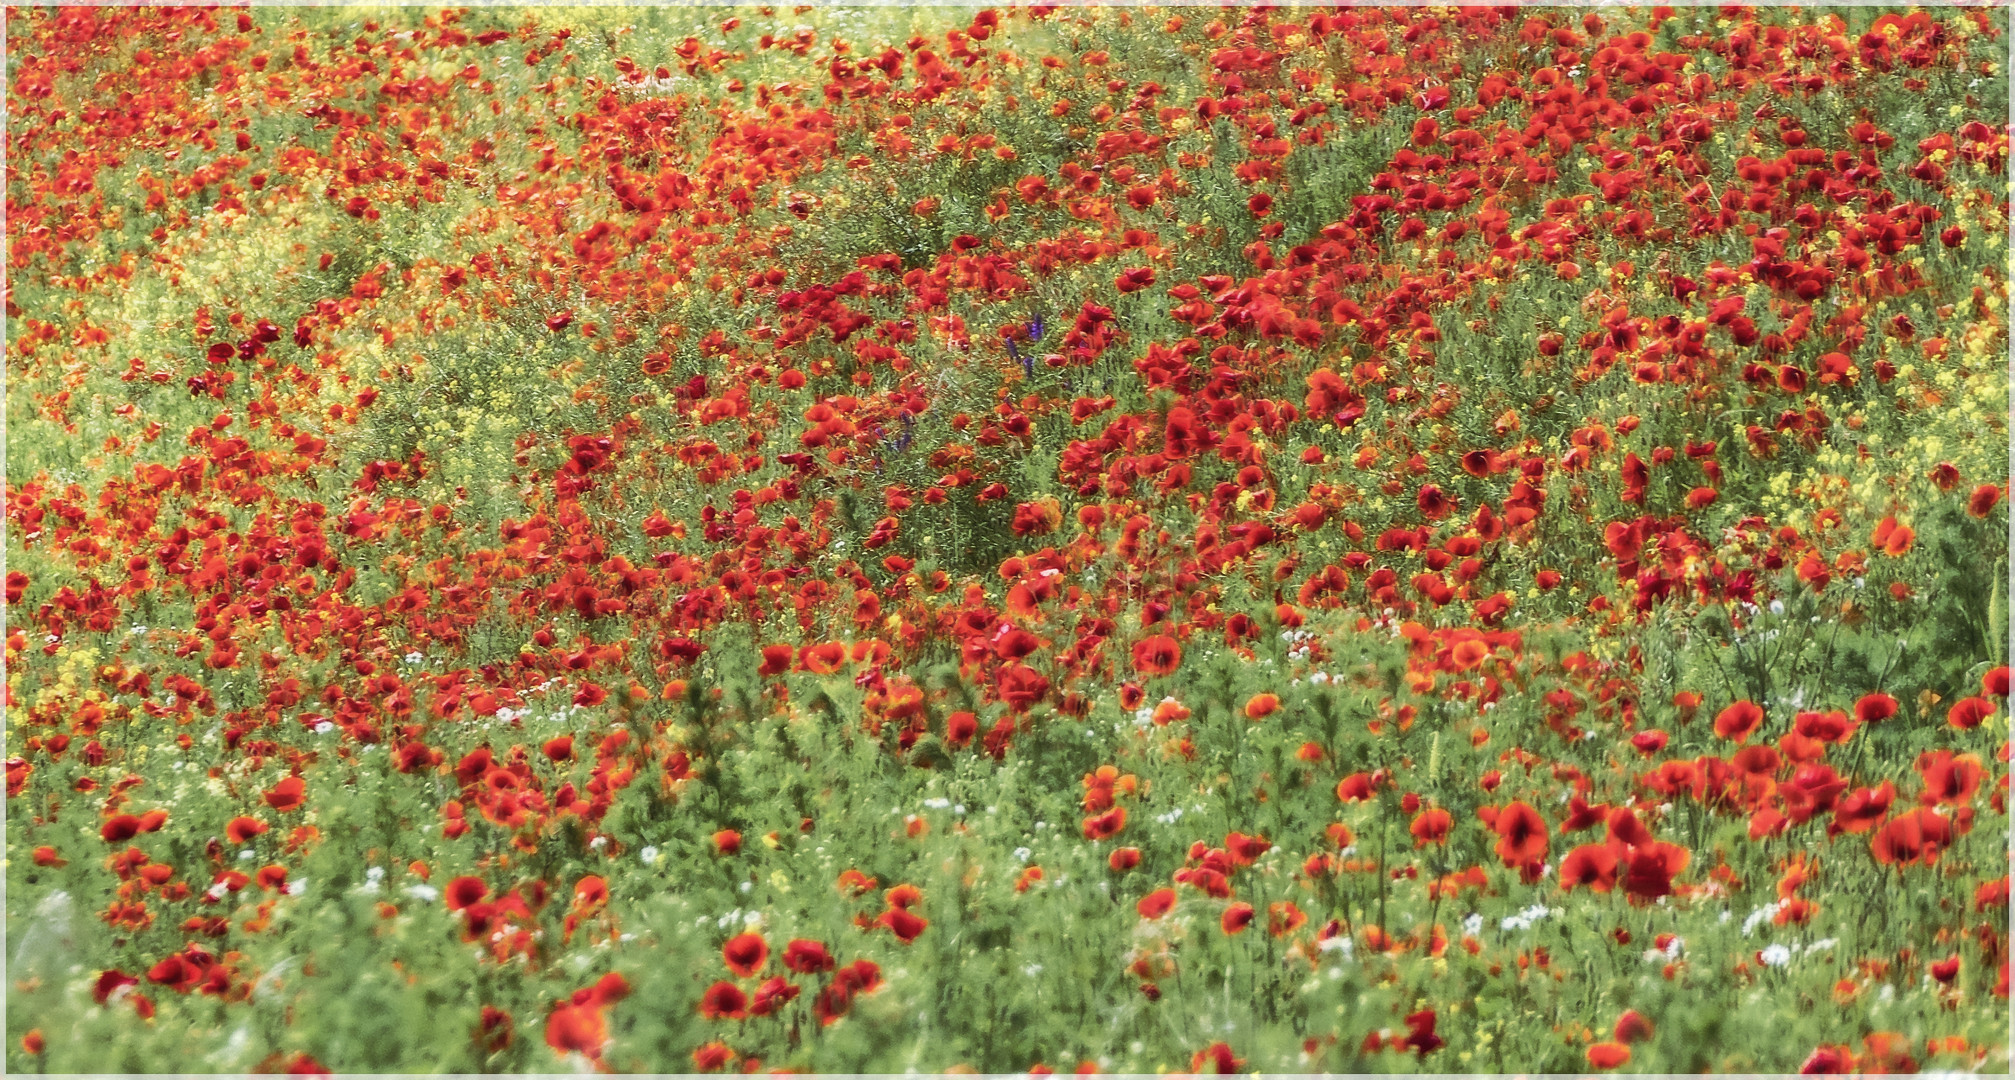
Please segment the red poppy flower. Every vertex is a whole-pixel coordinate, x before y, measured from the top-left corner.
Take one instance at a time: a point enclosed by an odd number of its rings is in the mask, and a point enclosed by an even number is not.
[[[271,789],[264,793],[264,800],[269,807],[283,813],[298,809],[304,802],[305,782],[297,776],[290,776],[281,780]]]
[[[888,927],[903,944],[910,944],[928,927],[928,921],[903,908],[897,908],[886,911],[877,921],[881,924]]]
[[[1235,866],[1249,866],[1272,848],[1272,844],[1262,836],[1250,836],[1237,832],[1232,832],[1226,835],[1225,850]],[[1197,857],[1196,849],[1192,848],[1192,858]]]
[[[100,1005],[105,1005],[110,1001],[113,995],[124,988],[138,985],[140,979],[117,969],[110,969],[101,973],[94,985],[93,993],[94,1001]]]
[[[1856,1063],[1851,1052],[1845,1046],[1822,1046],[1815,1049],[1801,1065],[1799,1073],[1825,1075],[1853,1073],[1856,1069]]]
[[[1896,816],[1877,830],[1871,841],[1871,855],[1882,865],[1910,865],[1921,861],[1927,865],[1934,864],[1939,853],[1952,842],[1954,832],[1951,822],[1929,808],[1919,807]]]
[[[1764,718],[1764,711],[1753,702],[1743,699],[1730,704],[1717,715],[1714,724],[1715,733],[1723,738],[1740,743],[1746,741],[1760,726]]]
[[[579,1052],[591,1057],[598,1057],[608,1041],[606,1020],[598,1008],[569,1003],[557,1008],[549,1017],[545,1035],[547,1044],[558,1053]]]
[[[1794,721],[1794,731],[1800,736],[1830,743],[1843,743],[1856,729],[1857,725],[1843,710],[1832,710],[1827,712],[1807,711],[1796,714]]]
[[[1982,679],[1982,691],[1984,695],[1997,696],[2005,699],[2009,696],[2010,674],[2010,666],[2002,665],[1985,672]]]
[[[1223,931],[1229,935],[1235,935],[1247,928],[1256,916],[1256,911],[1252,905],[1240,901],[1229,906],[1222,915],[1221,924]]]
[[[487,885],[479,878],[471,876],[460,876],[449,882],[443,894],[445,903],[449,911],[460,911],[485,899],[488,894]]]
[[[1444,843],[1452,827],[1453,820],[1451,815],[1445,810],[1437,808],[1423,811],[1415,817],[1409,827],[1409,832],[1416,838],[1416,847],[1423,847],[1431,843]]]
[[[712,1072],[722,1070],[736,1058],[736,1053],[724,1043],[717,1040],[702,1045],[693,1051],[691,1057],[695,1067],[699,1072]]]
[[[1181,663],[1182,651],[1175,639],[1167,635],[1155,635],[1136,643],[1132,651],[1134,667],[1141,674],[1149,676],[1165,675],[1174,672]]]
[[[1836,805],[1834,823],[1843,832],[1851,834],[1868,831],[1883,819],[1894,800],[1896,792],[1893,783],[1886,781],[1877,789],[1860,788],[1839,801]]]
[[[234,844],[246,843],[253,837],[267,832],[270,828],[264,821],[248,816],[237,816],[228,822],[226,828],[226,837]]]
[[[1371,773],[1359,772],[1345,777],[1338,784],[1336,793],[1339,800],[1346,802],[1370,800],[1375,794],[1375,781]]]
[[[1280,697],[1271,693],[1260,693],[1249,699],[1244,708],[1244,714],[1249,720],[1258,721],[1278,711],[1281,706]]]
[[[1152,920],[1159,919],[1166,914],[1174,906],[1176,899],[1175,890],[1168,888],[1162,888],[1150,893],[1137,902],[1137,911],[1144,918]]]
[[[1936,750],[1919,755],[1915,768],[1923,777],[1925,788],[1920,798],[1927,805],[1935,803],[1957,806],[1969,803],[1977,791],[1984,775],[1982,763],[1977,755],[1969,754],[1954,756],[1950,750]]]
[[[797,985],[789,983],[781,976],[774,976],[761,984],[752,996],[750,1008],[751,1016],[768,1016],[798,996],[800,989]]]
[[[997,685],[1001,700],[1017,713],[1026,712],[1047,695],[1051,685],[1050,680],[1025,664],[1012,663],[999,673]]]
[[[726,1019],[741,1020],[747,1017],[747,995],[733,983],[718,980],[703,993],[699,1006],[699,1012],[705,1019]]]
[[[1138,866],[1141,860],[1141,853],[1138,848],[1130,847],[1122,847],[1113,851],[1108,860],[1109,866],[1114,872],[1123,872]]]
[[[1422,485],[1417,495],[1416,503],[1423,516],[1430,521],[1437,521],[1454,512],[1457,508],[1456,503],[1435,484]]]
[[[1626,857],[1619,862],[1624,890],[1634,899],[1652,900],[1673,894],[1672,878],[1684,870],[1690,860],[1690,851],[1676,845],[1654,841],[1643,845],[1630,847]]]
[[[774,644],[762,648],[761,653],[762,660],[758,670],[759,675],[766,677],[784,674],[789,670],[795,650],[788,644]]]
[[[1195,1074],[1210,1073],[1221,1075],[1228,1075],[1236,1073],[1244,1063],[1243,1059],[1235,1058],[1231,1049],[1225,1042],[1216,1042],[1193,1055],[1190,1071]]]
[[[1115,806],[1103,813],[1085,818],[1083,822],[1083,834],[1087,840],[1102,840],[1111,838],[1123,830],[1128,819],[1125,807]]]
[[[1615,848],[1607,844],[1587,844],[1576,847],[1561,861],[1559,875],[1563,888],[1570,891],[1577,886],[1584,886],[1596,892],[1606,893],[1614,889],[1619,858]]]
[[[1651,729],[1635,733],[1631,739],[1632,747],[1648,757],[1662,751],[1669,741],[1669,734],[1661,730]]]
[[[836,962],[821,942],[807,939],[794,939],[786,945],[782,961],[787,970],[802,974],[814,974],[833,970]]]
[[[1435,1010],[1424,1010],[1408,1015],[1404,1020],[1411,1032],[1403,1042],[1416,1050],[1418,1056],[1424,1058],[1426,1054],[1445,1045],[1445,1040],[1436,1034],[1437,1016]]]
[[[1975,488],[1968,500],[1968,513],[1975,518],[1985,518],[2000,501],[2001,491],[1998,486],[1991,484],[1982,484]]]
[[[765,964],[769,955],[769,946],[761,935],[754,933],[742,933],[731,938],[723,945],[722,954],[727,967],[737,975],[743,977],[753,977]]]
[[[838,971],[834,978],[835,985],[843,986],[854,992],[866,992],[874,989],[881,984],[880,968],[870,960],[861,959]]]
[[[1491,827],[1500,838],[1494,849],[1507,866],[1520,867],[1541,862],[1545,859],[1549,846],[1548,826],[1536,809],[1523,802],[1513,802],[1499,810]]]
[[[1976,696],[1963,699],[1955,703],[1948,711],[1947,719],[1950,726],[1960,730],[1970,730],[1978,727],[1997,709],[1992,701],[1985,697]]]
[[[824,675],[835,673],[846,658],[846,650],[842,644],[835,642],[826,642],[813,645],[806,645],[799,652],[799,660],[801,668],[813,674]]]
[[[1613,1030],[1613,1037],[1616,1042],[1627,1044],[1650,1040],[1654,1035],[1654,1026],[1648,1018],[1635,1010],[1626,1010],[1619,1018]]]
[[[106,820],[101,827],[101,836],[107,843],[119,843],[127,841],[139,833],[139,817],[129,814],[120,814]],[[243,842],[234,838],[234,842]]]
[[[1854,711],[1857,721],[1862,724],[1876,723],[1890,718],[1897,714],[1900,707],[1898,701],[1886,693],[1874,692],[1861,697],[1855,704]]]

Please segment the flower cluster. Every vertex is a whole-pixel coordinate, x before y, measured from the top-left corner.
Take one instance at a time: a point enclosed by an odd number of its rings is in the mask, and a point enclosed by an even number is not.
[[[1006,9],[9,9],[6,570],[9,1067],[133,1072],[187,1059],[220,1071],[901,1070],[1342,1071],[1857,1071],[2006,1069],[2008,688],[2007,12],[1991,8],[1107,8]]]

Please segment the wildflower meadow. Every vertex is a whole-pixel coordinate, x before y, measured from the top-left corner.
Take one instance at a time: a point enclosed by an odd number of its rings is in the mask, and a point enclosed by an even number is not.
[[[11,1072],[2006,1072],[2009,1066],[2009,10],[1996,7],[743,7],[6,9],[6,1068]]]

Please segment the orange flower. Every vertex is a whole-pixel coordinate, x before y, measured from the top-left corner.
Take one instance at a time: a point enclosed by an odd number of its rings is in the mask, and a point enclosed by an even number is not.
[[[701,1072],[712,1072],[720,1070],[735,1060],[737,1054],[724,1043],[717,1040],[702,1045],[693,1051],[691,1056],[697,1070]]]
[[[1176,894],[1173,889],[1164,888],[1155,891],[1142,898],[1137,904],[1137,910],[1142,917],[1151,920],[1160,919],[1173,907],[1176,900]]]
[[[1468,671],[1479,667],[1491,654],[1490,647],[1478,638],[1467,638],[1454,644],[1450,651],[1450,660],[1456,671]]]
[[[1286,936],[1307,923],[1307,914],[1291,901],[1278,901],[1269,905],[1269,933],[1276,937]]]
[[[1586,1052],[1586,1057],[1592,1068],[1607,1070],[1618,1068],[1628,1063],[1631,1057],[1631,1051],[1629,1047],[1619,1042],[1601,1042],[1589,1046]]]
[[[1244,713],[1249,720],[1258,721],[1279,710],[1281,703],[1278,695],[1268,692],[1255,695],[1245,704]]]
[[[1872,545],[1891,557],[1899,557],[1908,552],[1914,541],[1914,531],[1907,526],[1899,524],[1894,516],[1887,516],[1876,527],[1871,538]]]

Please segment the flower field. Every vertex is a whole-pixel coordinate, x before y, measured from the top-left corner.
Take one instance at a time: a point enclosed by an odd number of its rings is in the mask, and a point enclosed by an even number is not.
[[[8,8],[6,163],[6,1063],[9,1071],[2004,1072],[2009,1068],[2008,11],[2004,8],[262,8]]]

